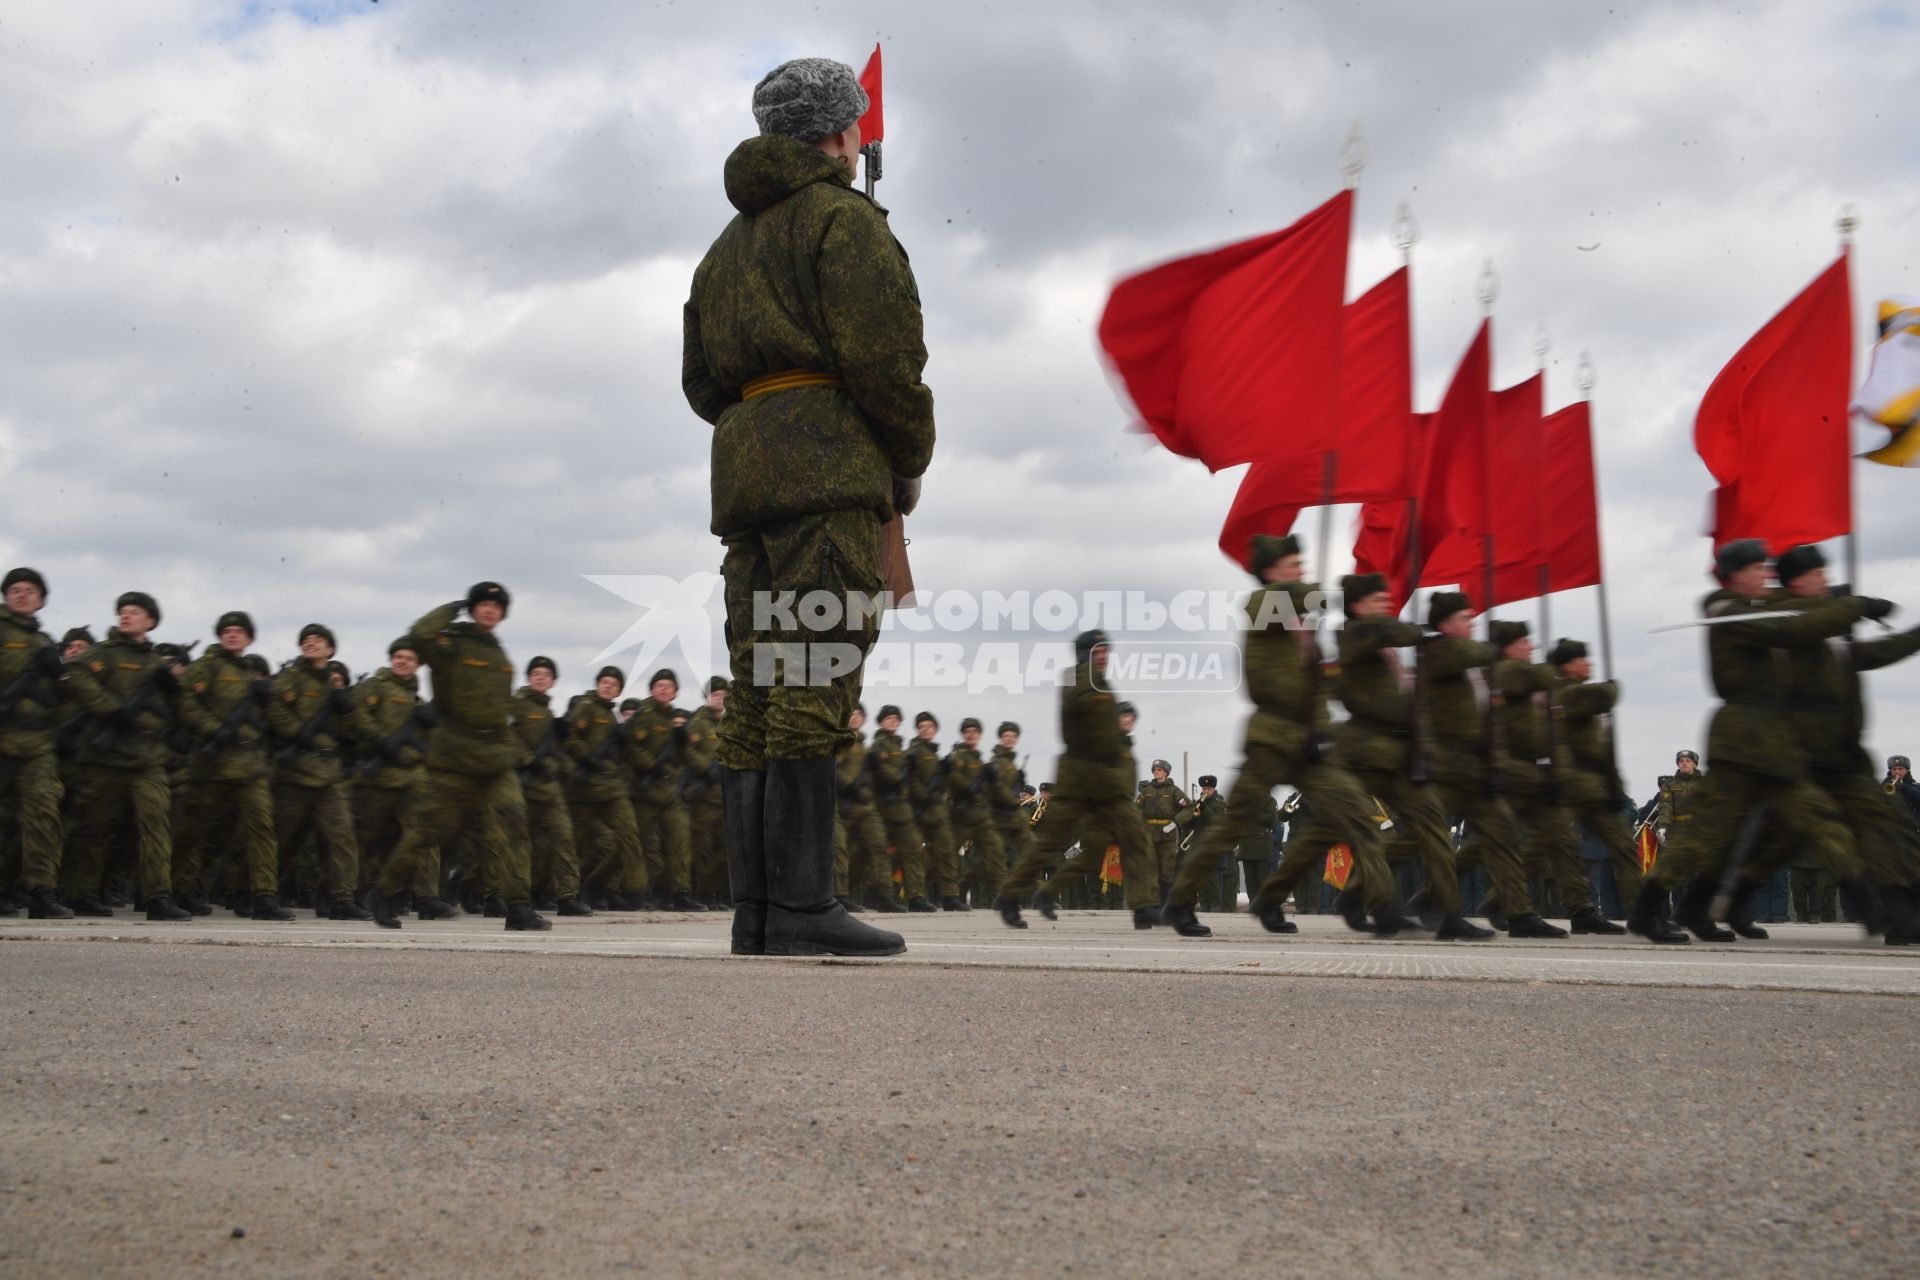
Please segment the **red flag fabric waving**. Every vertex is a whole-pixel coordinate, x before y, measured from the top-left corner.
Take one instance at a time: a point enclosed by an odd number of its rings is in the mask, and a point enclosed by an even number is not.
[[[1492,403],[1491,386],[1490,321],[1483,321],[1466,351],[1433,418],[1420,481],[1419,537],[1423,549],[1421,581],[1465,581],[1455,570],[1462,568],[1468,573],[1481,562],[1478,541],[1490,526],[1487,439]]]
[[[1419,464],[1411,423],[1412,372],[1408,272],[1404,266],[1344,308],[1340,362],[1340,425],[1331,501],[1339,503],[1402,499],[1408,495]],[[1324,461],[1301,459],[1255,461],[1243,477],[1218,541],[1224,555],[1245,567],[1254,534],[1288,532],[1302,507],[1326,502]]]
[[[1762,538],[1776,554],[1795,544],[1822,541],[1851,531],[1851,447],[1848,405],[1852,388],[1852,324],[1847,254],[1843,254],[1753,337],[1713,381],[1701,403],[1694,432],[1696,450],[1718,483],[1712,533],[1715,546],[1740,538]]]
[[[862,143],[881,141],[884,136],[884,119],[882,81],[882,58],[880,45],[876,43],[875,49],[858,78],[870,101],[869,109],[858,122]]]
[[[1603,576],[1589,403],[1581,401],[1549,415],[1541,425],[1543,468],[1539,487],[1552,506],[1543,523],[1548,590],[1554,592],[1597,585]],[[1506,603],[1540,594],[1540,575],[1537,567],[1503,568],[1496,578],[1496,602]]]
[[[1316,478],[1323,455],[1336,446],[1339,427],[1342,314],[1352,203],[1351,191],[1345,191],[1282,231],[1148,269],[1116,284],[1099,325],[1099,339],[1147,428],[1172,452],[1201,460],[1212,470],[1262,459],[1284,459],[1313,466]]]

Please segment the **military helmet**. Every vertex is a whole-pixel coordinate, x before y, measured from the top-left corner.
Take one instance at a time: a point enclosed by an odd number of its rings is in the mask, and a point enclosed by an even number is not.
[[[663,680],[670,682],[677,693],[679,684],[676,674],[670,669],[662,668],[653,673],[648,682],[649,690],[655,684]]]
[[[1020,726],[1015,722],[1009,720],[1001,722],[996,731],[996,737],[1010,731],[1017,735],[1021,733]]]
[[[530,677],[535,669],[544,668],[557,679],[558,675],[557,665],[553,659],[544,655],[537,655],[527,663],[525,674]]]
[[[256,629],[252,619],[246,612],[236,610],[223,613],[213,626],[213,635],[217,639],[224,630],[231,626],[238,627],[245,631],[250,641],[256,638]]]
[[[155,626],[161,622],[161,611],[153,595],[139,591],[129,591],[121,594],[116,600],[114,610],[116,614],[123,608],[130,606],[140,608],[151,617]]]
[[[312,622],[302,627],[298,633],[297,642],[303,644],[305,640],[311,636],[316,636],[324,640],[330,649],[337,649],[337,642],[334,633],[326,626],[317,622]]]
[[[1092,650],[1097,647],[1110,645],[1110,639],[1105,631],[1095,628],[1080,633],[1074,640],[1075,664],[1083,664],[1089,661]]]
[[[937,719],[930,711],[922,710],[916,714],[913,720],[916,730],[921,724],[930,723],[938,728],[939,723]]]
[[[899,706],[892,704],[884,704],[880,708],[875,722],[882,722],[890,717],[897,718],[903,718],[903,712]]]
[[[48,594],[45,579],[38,571],[30,567],[22,566],[9,570],[0,584],[0,593],[19,583],[28,583],[37,587],[43,598]]]
[[[510,609],[510,595],[504,586],[496,582],[486,581],[472,585],[467,595],[466,606],[469,613],[480,603],[491,602],[498,604],[501,608],[504,616]]]
[[[61,644],[62,649],[77,642],[91,646],[97,643],[96,639],[88,628],[82,626],[69,629],[62,637]]]
[[[981,721],[974,717],[966,717],[960,723],[959,730],[963,733],[970,729],[977,731],[983,731],[983,726]]]
[[[413,653],[418,659],[419,653],[419,647],[411,636],[402,636],[390,642],[387,651],[389,659],[403,651]]]

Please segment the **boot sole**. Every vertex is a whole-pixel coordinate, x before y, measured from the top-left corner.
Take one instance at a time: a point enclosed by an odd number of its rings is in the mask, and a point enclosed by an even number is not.
[[[806,957],[833,956],[849,958],[879,958],[902,954],[907,950],[904,940],[899,946],[885,949],[840,950],[822,944],[806,942],[768,943],[764,954],[772,956]]]

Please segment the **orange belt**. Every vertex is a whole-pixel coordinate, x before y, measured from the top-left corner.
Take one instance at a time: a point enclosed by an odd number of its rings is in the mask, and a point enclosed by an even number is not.
[[[743,386],[741,394],[742,401],[777,392],[808,387],[840,387],[845,384],[839,376],[812,372],[804,370],[790,370],[753,379]]]

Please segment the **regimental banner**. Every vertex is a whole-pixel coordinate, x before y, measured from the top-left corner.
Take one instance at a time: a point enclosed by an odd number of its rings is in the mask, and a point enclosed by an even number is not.
[[[1352,848],[1348,843],[1343,842],[1332,845],[1328,851],[1323,878],[1324,882],[1338,890],[1346,889],[1354,864]]]
[[[1122,864],[1120,847],[1117,843],[1107,846],[1100,874],[1101,883],[1108,886],[1118,885],[1123,882]]]

